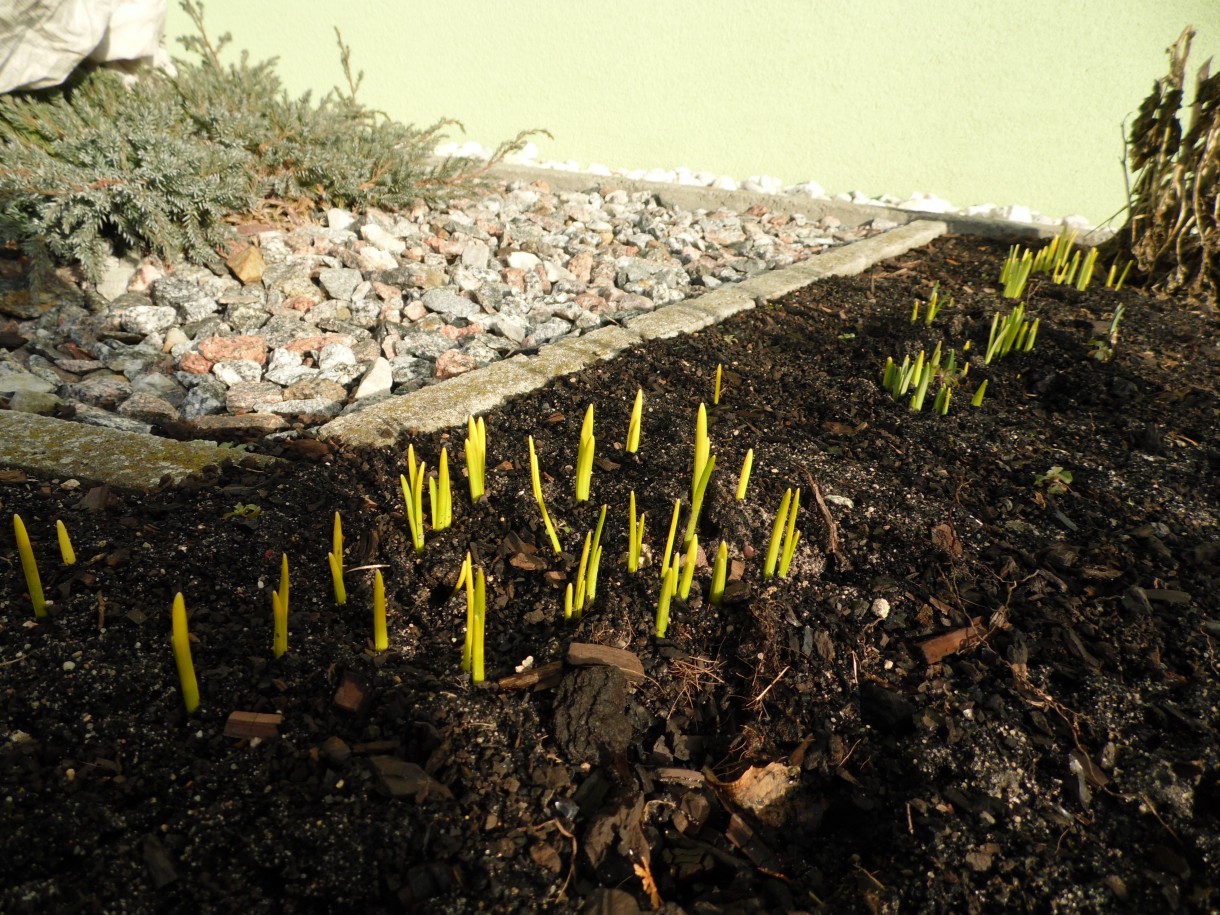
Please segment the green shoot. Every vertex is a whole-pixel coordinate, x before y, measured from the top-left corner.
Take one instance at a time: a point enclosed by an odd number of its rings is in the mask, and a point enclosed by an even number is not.
[[[735,495],[737,501],[744,501],[752,468],[754,456],[754,452],[752,448],[748,450],[743,462]]]
[[[1068,491],[1073,480],[1073,474],[1057,464],[1050,468],[1046,474],[1035,474],[1035,485],[1040,487],[1045,485],[1047,492],[1054,494],[1061,494]]]
[[[465,637],[461,664],[462,670],[468,673],[472,671],[473,647],[475,628],[475,588],[471,553],[468,552],[463,562],[455,590],[455,594],[464,587],[466,596],[466,616]]]
[[[587,409],[583,422],[580,437],[578,455],[576,467],[575,498],[577,502],[587,501],[590,496],[591,477],[595,445],[595,438],[593,433],[594,415],[594,409],[591,403]]]
[[[935,360],[923,363],[919,375],[917,388],[910,401],[910,409],[914,411],[921,411],[928,388],[936,368]],[[920,360],[916,360],[916,365],[920,365]]]
[[[662,557],[661,572],[662,580],[668,572],[680,513],[680,500],[675,499],[673,514],[664,552]]]
[[[485,678],[484,655],[486,604],[486,589],[485,574],[483,569],[479,569],[475,578],[473,618],[474,624],[474,631],[471,648],[471,671],[472,682],[477,684],[483,682]]]
[[[723,539],[720,544],[713,564],[711,585],[709,595],[709,601],[714,606],[722,606],[726,581],[728,554],[727,545]]]
[[[289,577],[289,567],[287,554],[282,552],[280,581],[278,590],[271,593],[274,629],[273,636],[273,657],[277,659],[287,652],[288,642]]]
[[[710,450],[710,443],[707,432],[707,416],[705,404],[700,403],[697,415],[694,448],[694,457],[692,483],[692,501],[705,465],[707,463]]]
[[[782,540],[784,535],[786,522],[793,496],[792,489],[788,488],[785,493],[774,522],[764,565],[764,578],[768,579],[774,577]]]
[[[1116,292],[1120,290],[1129,272],[1133,262],[1128,262],[1125,266],[1120,276],[1118,276],[1117,261],[1111,267],[1106,282],[1106,288],[1113,288]],[[1114,281],[1117,275],[1117,282]]]
[[[486,430],[484,418],[480,417],[477,421],[472,417],[468,417],[468,432],[465,442],[465,457],[469,480],[469,486],[472,503],[476,503],[484,494],[486,455]]]
[[[429,479],[429,500],[433,531],[441,531],[446,529],[452,525],[452,499],[447,454],[447,448],[442,448],[439,464],[437,477]]]
[[[800,532],[795,530],[796,521],[800,506],[800,488],[795,490],[790,514],[787,522],[784,543],[781,554],[778,572],[779,576],[783,578],[787,577],[790,563],[800,537]]]
[[[531,435],[528,440],[531,466],[531,477],[534,496],[539,506],[543,521],[554,551],[558,555],[562,551],[556,530],[551,520],[545,504],[541,482],[541,476],[533,439]]]
[[[178,672],[182,694],[187,713],[191,714],[199,707],[200,701],[197,681],[190,650],[188,626],[183,594],[179,591],[174,598],[172,609],[172,648]]]
[[[1027,249],[1022,255],[1022,250],[1019,245],[1014,245],[1011,249],[1000,274],[1000,281],[1003,286],[1002,295],[1006,298],[1019,298],[1022,294],[1031,272],[1037,272],[1037,263],[1032,254]]]
[[[1085,291],[1092,279],[1095,269],[1098,253],[1098,249],[1094,247],[1089,250],[1082,266],[1081,271],[1076,281],[1076,288],[1080,291]]]
[[[333,549],[328,555],[328,562],[331,570],[335,602],[343,606],[346,602],[346,593],[343,578],[343,538],[340,514],[336,511],[334,520],[333,533]]]
[[[714,389],[713,404],[718,405],[719,404],[722,385],[722,364],[718,364],[716,371]]]
[[[373,625],[374,631],[374,649],[378,652],[388,650],[388,642],[386,616],[386,606],[384,581],[381,571],[375,569],[374,586]]]
[[[1000,312],[993,316],[985,358],[985,364],[990,364],[994,358],[1005,356],[1015,348],[1031,351],[1037,331],[1037,320],[1032,324],[1024,319],[1024,304],[1020,303],[1001,321]]]
[[[578,620],[582,617],[586,598],[587,586],[587,572],[590,555],[592,532],[586,534],[576,578],[575,586],[569,582],[565,592],[565,619],[574,618]]]
[[[633,573],[638,572],[644,534],[646,513],[641,513],[637,520],[636,511],[636,502],[634,490],[632,490],[629,499],[629,531],[628,554],[628,572]]]
[[[678,564],[676,560],[663,576],[655,623],[655,633],[657,638],[664,638],[668,627],[670,606],[672,598],[677,591],[678,583]]]
[[[683,547],[688,547],[694,537],[705,495],[711,475],[715,468],[716,456],[712,455],[705,464],[694,493],[687,527],[683,539]]]
[[[13,514],[13,525],[20,559],[27,587],[36,618],[42,618],[46,616],[45,599],[38,570],[30,541],[24,523],[18,514]]]
[[[75,553],[67,530],[62,520],[56,520],[58,542],[62,560],[65,565],[74,565],[76,561]]]
[[[629,453],[636,453],[639,447],[642,419],[643,395],[642,388],[638,388],[629,422],[625,450]]]
[[[938,415],[947,415],[952,391],[952,386],[948,384],[944,384],[939,390],[934,400],[933,409]]]
[[[590,606],[596,597],[597,579],[602,553],[600,541],[605,520],[608,506],[604,504],[600,511],[599,518],[593,537],[589,570],[588,574],[587,597]]]
[[[408,455],[408,476],[400,475],[400,483],[402,488],[411,538],[416,554],[422,554],[424,549],[424,525],[422,491],[423,481],[426,474],[426,465],[422,462],[416,463],[413,446],[409,446]]]
[[[933,290],[927,304],[924,320],[924,324],[931,327],[942,306],[952,307],[953,303],[952,297],[944,304],[939,296],[939,281],[934,284]],[[912,312],[911,323],[916,323],[919,318],[921,303],[917,298]]]
[[[984,379],[980,384],[971,400],[971,407],[980,407],[983,402],[988,382],[988,379]]]
[[[684,558],[677,590],[678,595],[683,601],[688,600],[698,555],[698,536],[693,536],[688,544]]]

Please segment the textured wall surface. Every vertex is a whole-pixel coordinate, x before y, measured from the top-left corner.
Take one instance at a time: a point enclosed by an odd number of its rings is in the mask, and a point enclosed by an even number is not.
[[[918,189],[957,203],[1022,203],[1056,216],[1079,212],[1099,222],[1122,207],[1121,127],[1168,65],[1164,51],[1188,23],[1198,28],[1191,64],[1220,53],[1220,0],[1026,0],[1020,3],[979,3],[975,0],[755,0],[749,4],[706,0],[620,0],[612,4],[575,4],[562,0],[366,0],[338,5],[329,0],[207,0],[207,17],[212,35],[227,31],[256,59],[279,56],[281,74],[291,91],[323,93],[342,79],[333,31],[338,26],[366,77],[361,99],[401,120],[423,125],[443,116],[460,119],[471,138],[489,146],[527,127],[547,127],[555,140],[540,139],[541,157],[628,168],[684,166],[737,177],[768,173],[794,183],[812,178],[832,193],[852,189],[905,196]],[[168,35],[189,32],[190,20],[171,2]]]

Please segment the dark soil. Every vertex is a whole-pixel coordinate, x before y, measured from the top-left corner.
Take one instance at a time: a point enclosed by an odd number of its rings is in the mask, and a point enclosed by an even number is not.
[[[1034,351],[981,365],[992,314],[1010,306],[994,290],[1004,249],[952,237],[855,278],[826,281],[691,337],[657,343],[553,384],[488,416],[488,498],[472,508],[460,473],[463,430],[412,439],[431,467],[445,442],[455,474],[454,525],[412,552],[398,483],[407,448],[366,454],[298,445],[275,471],[233,467],[146,497],[6,473],[0,507],[23,515],[41,564],[51,615],[35,623],[10,534],[5,532],[0,581],[0,912],[631,911],[650,908],[649,888],[670,912],[1209,911],[1220,905],[1220,657],[1220,416],[1216,322],[1180,299],[1033,284],[1027,306],[1042,322]],[[719,609],[705,599],[711,570],[699,567],[689,602],[675,600],[666,640],[653,636],[659,562],[675,497],[689,501],[695,409],[707,400],[716,468],[698,532],[710,558],[722,538],[742,570]],[[974,364],[947,417],[911,410],[879,387],[884,358],[969,340]],[[488,574],[487,683],[474,687],[460,667],[466,607],[452,589],[466,550]],[[601,504],[609,506],[596,600],[580,621],[563,620],[563,593]],[[786,487],[801,487],[800,542],[788,578],[761,577],[771,523]],[[185,593],[203,706],[186,716],[168,640],[171,599]],[[292,562],[289,654],[272,660],[270,595],[284,550]],[[592,502],[574,504],[572,484],[580,422],[593,402],[598,442]],[[531,496],[526,435],[535,436],[550,510],[567,553],[553,555]],[[630,490],[646,513],[648,566],[631,576],[623,563]],[[371,651],[371,566],[384,571],[390,607],[390,651]],[[336,509],[347,532],[347,605],[335,606],[326,559]],[[232,712],[281,713],[277,737],[225,736]],[[930,328],[908,322],[913,299],[928,297],[935,281],[957,300]],[[618,666],[565,666],[571,642],[625,649]],[[637,384],[647,397],[640,455],[621,450]],[[1113,360],[1091,358],[1117,303],[1127,306]],[[55,519],[68,523],[80,562],[63,568],[55,546]],[[747,501],[732,498],[748,447],[757,453]],[[532,664],[538,688],[497,682]],[[710,405],[716,364],[726,368],[722,402]],[[968,396],[985,376],[989,395],[976,410]]]

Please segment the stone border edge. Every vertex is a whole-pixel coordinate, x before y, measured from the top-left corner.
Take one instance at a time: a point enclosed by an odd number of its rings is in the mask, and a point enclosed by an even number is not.
[[[534,358],[520,356],[504,360],[404,395],[394,397],[330,421],[319,430],[319,437],[358,447],[383,447],[394,444],[403,433],[428,433],[463,425],[468,417],[496,409],[512,397],[533,391],[559,376],[574,373],[646,341],[670,338],[700,330],[827,277],[857,275],[879,262],[923,246],[949,231],[949,225],[939,220],[915,220],[873,237],[836,248],[794,265],[765,273],[729,287],[723,287],[696,298],[679,301],[628,320],[624,326],[612,325],[541,347]]]

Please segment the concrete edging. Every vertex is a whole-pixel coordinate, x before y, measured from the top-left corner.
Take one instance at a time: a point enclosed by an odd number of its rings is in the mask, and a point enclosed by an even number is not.
[[[735,285],[718,289],[694,299],[680,301],[628,320],[624,327],[610,326],[541,347],[535,357],[516,356],[401,396],[394,397],[329,422],[319,430],[319,438],[335,438],[351,446],[382,447],[393,444],[403,432],[426,433],[463,425],[468,417],[494,410],[511,398],[533,390],[562,375],[576,372],[598,361],[608,360],[639,343],[697,331],[827,277],[857,275],[877,263],[922,246],[950,230],[944,221],[917,220],[879,235],[837,248],[794,265],[759,275]]]

